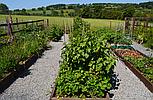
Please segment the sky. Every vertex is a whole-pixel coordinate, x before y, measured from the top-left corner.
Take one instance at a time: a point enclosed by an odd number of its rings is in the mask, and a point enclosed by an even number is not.
[[[0,0],[0,3],[2,3],[6,4],[9,8],[9,9],[13,10],[11,9],[18,9],[27,8],[31,8],[45,6],[55,4],[79,4],[77,3],[81,4],[85,3],[83,4],[94,3],[138,3],[142,2],[153,1],[153,0]]]

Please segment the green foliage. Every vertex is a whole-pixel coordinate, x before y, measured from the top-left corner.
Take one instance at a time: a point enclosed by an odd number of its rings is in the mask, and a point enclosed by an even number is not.
[[[144,36],[145,39],[144,46],[148,47],[152,49],[153,49],[153,28],[151,29],[149,29]]]
[[[88,31],[86,32],[79,29],[83,27],[79,18],[77,22],[78,25],[73,25],[77,28],[73,30],[75,30],[79,35],[74,36],[70,43],[65,46],[62,51],[62,58],[63,60],[61,65],[60,66],[60,72],[58,77],[56,81],[56,96],[65,97],[77,97],[81,98],[92,97],[92,98],[97,97],[103,97],[105,94],[111,87],[110,79],[115,65],[115,61],[109,50],[111,48],[110,47],[106,40],[101,37],[94,32]]]
[[[124,35],[124,34],[116,32],[106,29],[99,29],[101,30],[97,31],[97,35],[98,33],[100,37],[101,34],[103,38],[107,40],[107,42],[111,43],[112,44],[122,44],[131,45],[132,43],[132,41],[131,40],[126,38]]]
[[[28,58],[34,54],[39,52],[42,48],[46,47],[47,44],[49,40],[50,40],[55,37],[53,35],[51,32],[52,28],[49,28],[45,30],[42,30],[42,29],[35,26],[28,26],[31,27],[26,29],[22,32],[16,33],[15,35],[15,39],[13,43],[12,44],[8,46],[4,46],[0,48],[0,79],[4,77],[5,74],[11,71],[16,70],[21,63],[19,62],[23,62]],[[30,32],[29,30],[30,28]],[[56,32],[58,32],[57,30]]]
[[[153,9],[153,2],[149,1],[149,2],[140,3],[139,5],[144,8]]]
[[[31,11],[26,13],[19,11],[13,11],[12,14],[27,15],[32,15],[49,16],[70,16],[68,17],[75,16],[79,16],[83,18],[90,18],[107,19],[122,19],[122,20],[126,17],[138,16],[143,17],[151,17],[153,16],[153,12],[151,11],[153,7],[152,4],[153,2],[146,2],[144,3],[136,4],[128,3],[122,4],[124,3],[102,3],[84,4],[62,4],[50,5],[45,7],[33,8],[28,11]],[[63,10],[64,12],[64,13],[62,12]],[[67,13],[68,10],[68,15]]]
[[[134,38],[138,43],[143,44],[145,44],[143,45],[149,48],[153,49],[153,37],[152,39],[153,35],[153,28],[145,28],[142,26],[143,27],[139,27],[135,30],[134,35],[135,38]]]
[[[94,35],[90,33],[86,33],[83,37],[77,37],[69,44],[64,47],[62,54],[63,62],[61,66],[59,77],[57,78],[57,82],[56,84],[57,88],[56,92],[58,96],[65,96],[65,95],[69,97],[101,97],[105,95],[105,91],[111,87],[110,80],[114,66],[115,66],[115,62],[113,58],[110,54],[109,49],[110,49],[107,45],[106,41]]]
[[[0,3],[0,14],[7,14],[9,10],[9,9],[6,4]]]
[[[70,39],[73,39],[74,36],[74,38],[77,37],[78,35],[81,36],[82,36],[84,32],[88,32],[90,29],[90,24],[89,24],[81,19],[80,17],[77,17],[74,19],[73,30],[72,34],[70,34]]]
[[[83,32],[81,31],[88,32],[86,31],[90,30],[90,26],[87,22],[83,21],[80,17],[76,17],[74,20],[74,25],[73,26],[74,30],[72,31],[76,31]]]
[[[144,58],[146,57],[140,58],[128,57],[124,57],[127,61],[131,62],[134,66],[135,67],[143,73],[145,77],[146,76],[153,84],[153,58]]]
[[[61,29],[62,28],[57,25],[53,25],[49,33],[51,34],[51,37],[50,37],[53,41],[57,41],[60,40],[64,33],[65,32]]]

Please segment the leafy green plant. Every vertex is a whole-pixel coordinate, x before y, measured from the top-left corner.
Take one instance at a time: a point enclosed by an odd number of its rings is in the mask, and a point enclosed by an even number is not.
[[[115,61],[109,50],[110,48],[109,44],[107,42],[103,37],[99,37],[95,32],[86,31],[78,31],[81,29],[77,29],[78,33],[72,38],[71,42],[64,47],[62,53],[62,58],[63,60],[61,65],[60,66],[60,72],[58,77],[56,81],[56,95],[62,97],[78,97],[82,98],[89,97],[102,97],[105,95],[106,91],[110,89],[111,87],[110,79],[113,72],[113,69],[115,65]],[[78,24],[80,23],[75,23]]]
[[[115,44],[122,44],[131,45],[132,43],[132,41],[131,40],[126,38],[122,33],[112,31],[112,30],[105,29],[101,29],[95,32],[98,34],[100,35],[98,36],[102,36],[105,40],[106,38],[107,42],[111,43],[112,45],[112,43]]]
[[[50,38],[54,41],[56,41],[60,40],[64,33],[62,29],[60,29],[62,28],[57,25],[53,25],[50,31],[49,30],[49,34],[51,34]]]
[[[47,44],[50,39],[50,37],[54,38],[53,34],[49,31],[53,29],[51,28],[47,28],[49,29],[42,30],[38,28],[34,28],[34,27],[29,31],[30,28],[26,29],[24,30],[26,31],[19,32],[15,34],[15,39],[11,45],[7,45],[0,48],[0,79],[4,77],[6,73],[10,72],[17,69],[20,63],[20,62],[24,61],[28,58],[34,54],[39,52],[42,48],[46,47]],[[32,30],[33,29],[35,30]]]
[[[88,32],[90,29],[90,24],[84,21],[79,17],[76,17],[74,20],[73,31],[71,35],[70,33],[70,40],[71,40],[79,35],[80,36],[82,36],[84,32]]]
[[[144,28],[142,25],[141,27],[137,27],[134,33],[135,39],[138,43],[142,44],[146,47],[153,49],[153,37],[152,39],[153,35],[153,28]]]
[[[134,66],[135,67],[143,73],[145,77],[146,76],[153,84],[153,58],[144,58],[146,57],[138,58],[131,57],[125,56],[127,57],[123,57],[128,61],[131,62]]]

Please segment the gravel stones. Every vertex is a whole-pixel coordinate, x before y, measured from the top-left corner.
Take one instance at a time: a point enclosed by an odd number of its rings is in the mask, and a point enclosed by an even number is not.
[[[114,72],[115,70],[115,74],[116,74],[119,81],[117,84],[119,84],[118,89],[111,90],[111,93],[115,95],[111,98],[114,100],[153,100],[153,93],[151,93],[143,83],[143,82],[140,81],[139,78],[136,77],[132,72],[122,61],[118,60],[117,63],[117,67],[116,65]]]
[[[153,57],[153,51],[151,49],[143,47],[143,46],[133,41],[133,43],[132,47],[142,53],[149,57]]]
[[[54,87],[55,80],[57,76],[59,69],[59,65],[61,50],[63,46],[63,41],[59,41],[61,42],[50,42],[50,44],[52,47],[53,48],[44,52],[42,57],[37,60],[35,64],[31,66],[28,70],[12,84],[11,84],[9,88],[4,91],[0,96],[0,100],[49,100],[51,92],[52,92],[52,87]]]

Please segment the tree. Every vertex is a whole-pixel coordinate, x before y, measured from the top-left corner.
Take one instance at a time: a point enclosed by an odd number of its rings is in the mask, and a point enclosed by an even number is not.
[[[26,12],[26,9],[24,8],[21,10],[24,12]]]
[[[90,18],[92,13],[90,7],[86,7],[82,9],[81,13],[81,17],[86,18]]]
[[[35,11],[36,9],[37,8],[32,8],[32,11]]]
[[[46,10],[43,10],[43,15],[46,15]]]
[[[62,9],[60,12],[60,16],[64,16],[64,11]]]
[[[139,5],[144,8],[152,9],[153,7],[153,1],[148,2],[140,3]]]
[[[52,10],[52,16],[58,16],[59,15],[58,11],[54,10]]]
[[[51,8],[52,7],[48,6],[47,5],[46,10],[51,10]]]
[[[126,17],[132,17],[134,15],[135,11],[135,9],[133,7],[129,7],[125,9],[122,14],[122,19],[124,19]]]
[[[14,12],[19,12],[20,10],[19,9],[15,9]]]
[[[27,15],[26,9],[24,8],[23,8],[20,13],[22,15]]]
[[[7,7],[8,6],[2,3],[0,3],[0,13],[3,14],[7,14],[9,12],[9,8]]]
[[[38,10],[44,10],[46,8],[42,6],[43,7],[39,7]]]

